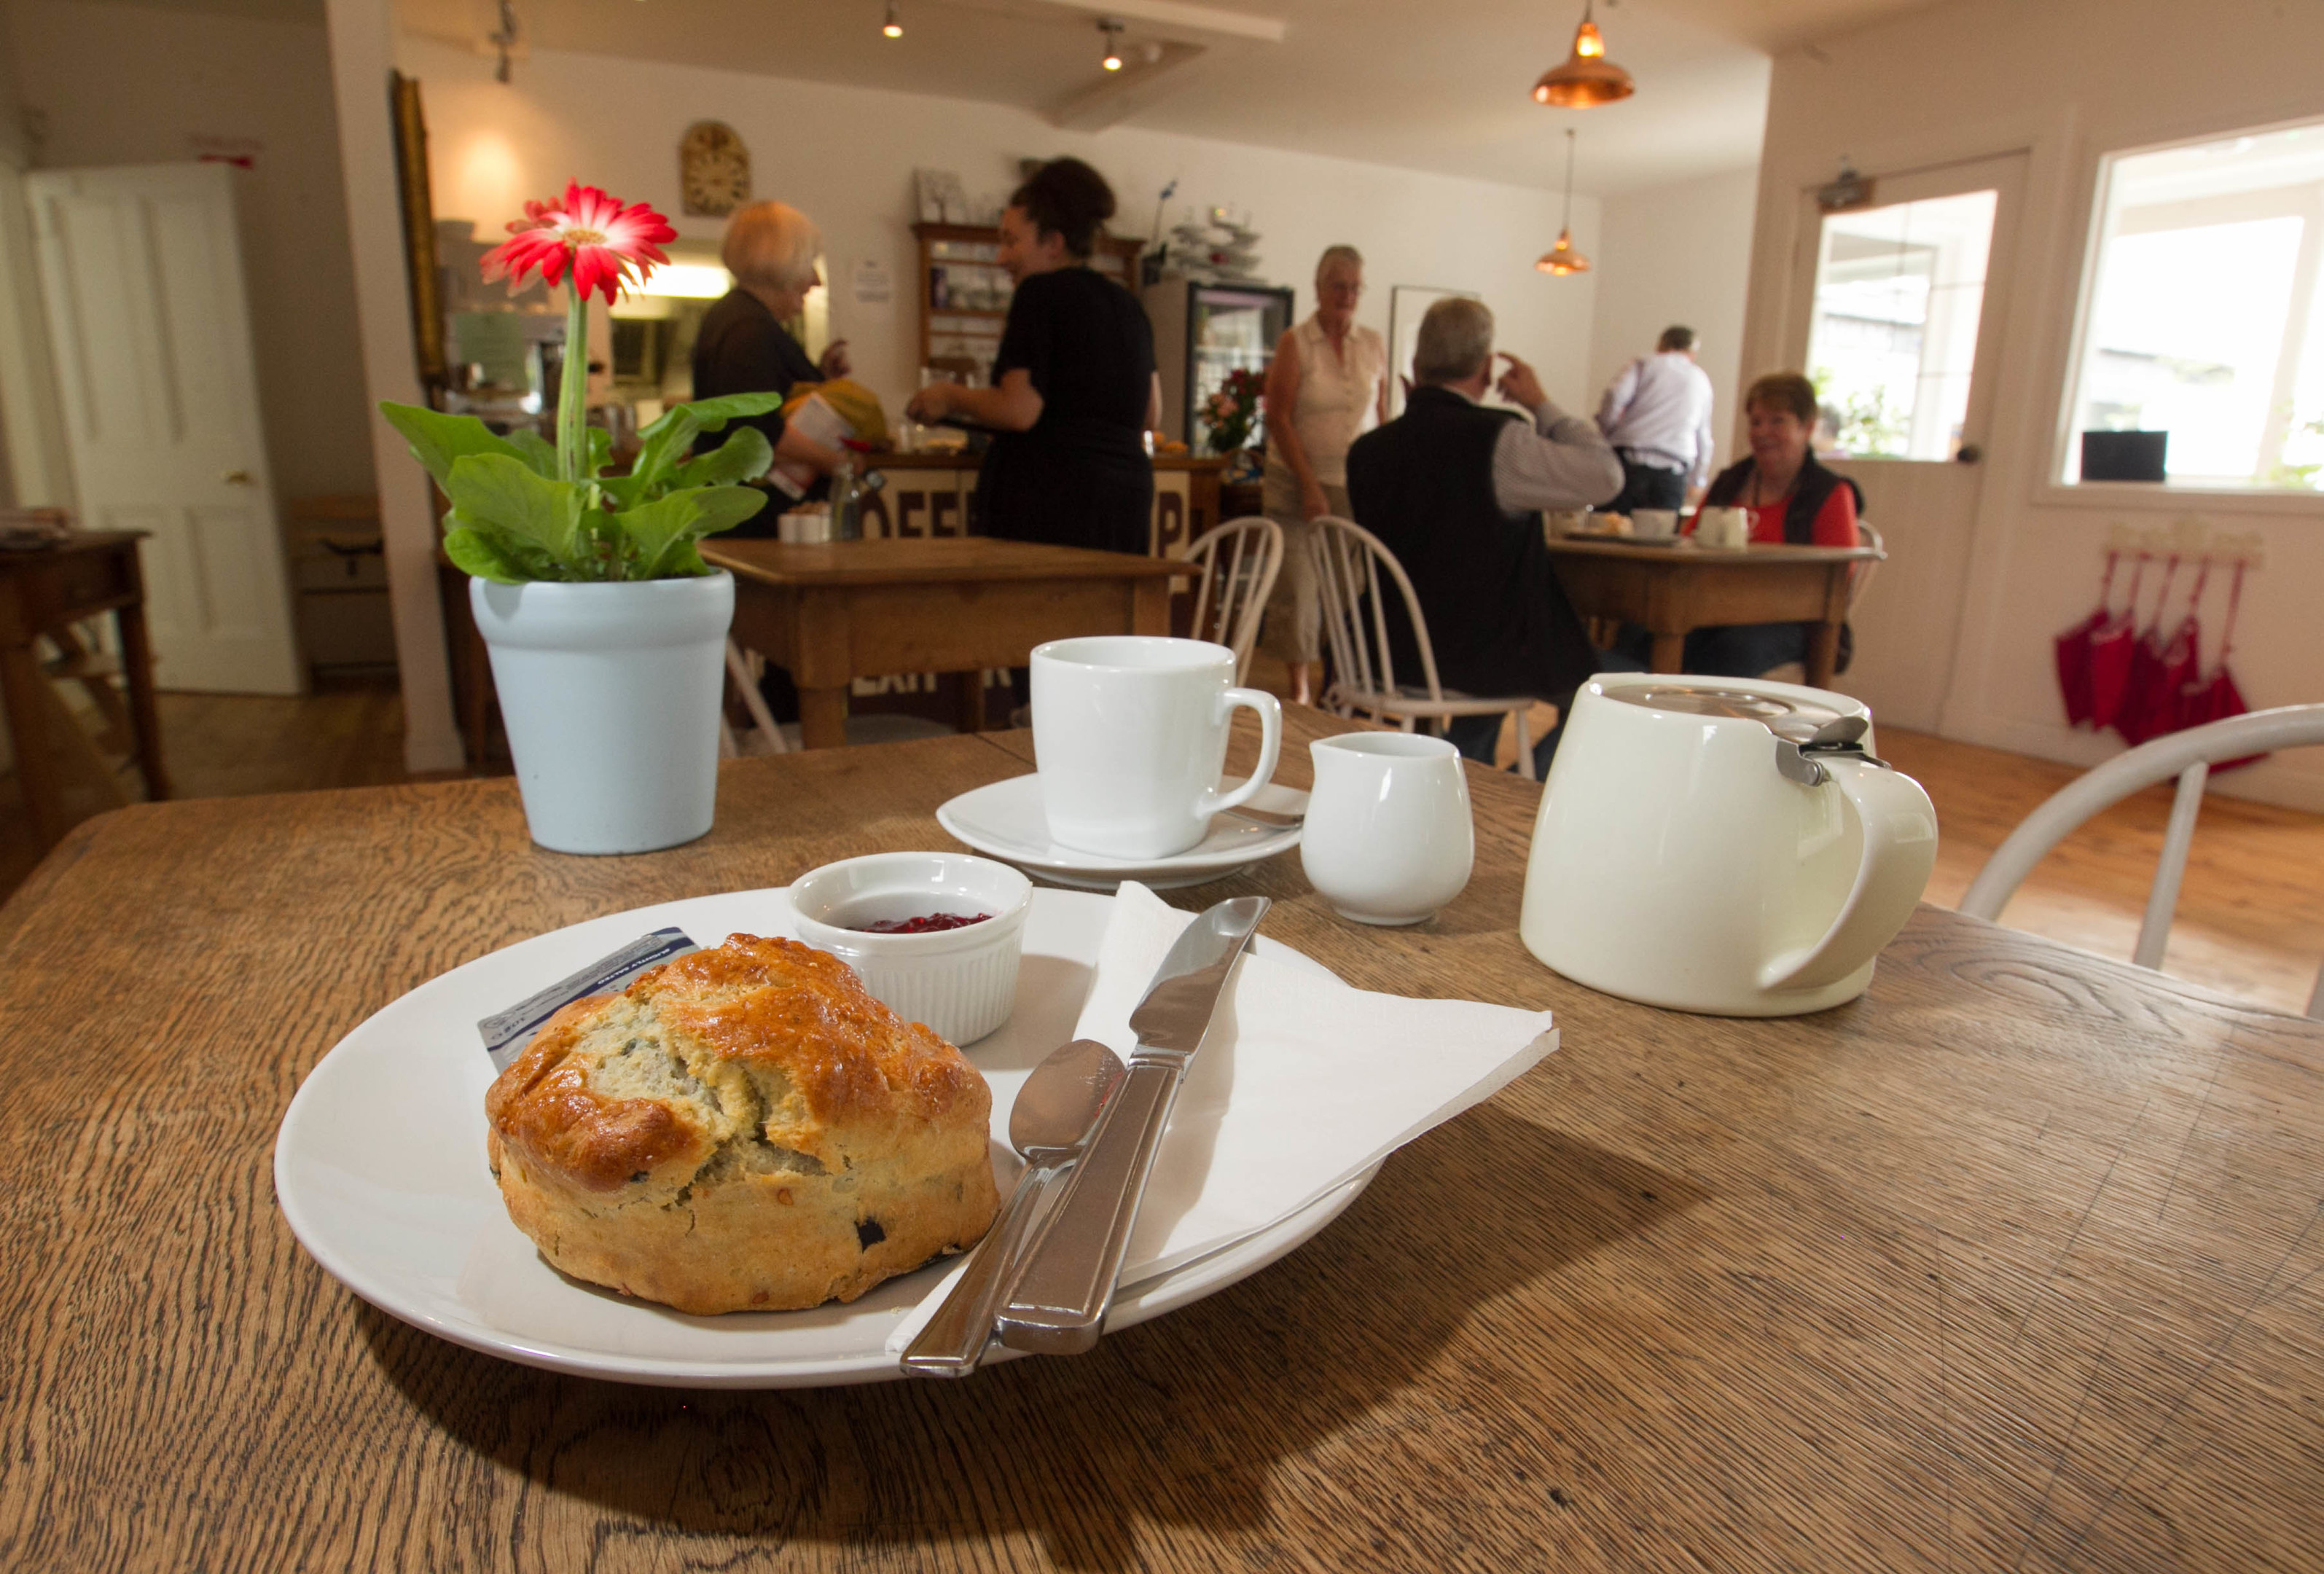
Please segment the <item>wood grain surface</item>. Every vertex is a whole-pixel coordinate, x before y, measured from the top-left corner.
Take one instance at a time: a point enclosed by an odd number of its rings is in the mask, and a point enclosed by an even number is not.
[[[1081,578],[1105,580],[1185,578],[1193,572],[1174,560],[1060,546],[977,538],[899,538],[812,544],[759,539],[705,541],[705,559],[743,577],[777,584],[870,584],[923,582],[938,576],[972,581],[1047,580]]]
[[[930,813],[948,795],[1026,769],[1028,740],[1009,733],[730,763],[713,834],[667,854],[593,861],[533,850],[506,779],[134,806],[78,826],[0,914],[8,1267],[0,1283],[0,1566],[12,1569],[2300,1569],[2324,1566],[2323,1028],[1927,907],[1888,952],[1864,1001],[1792,1022],[1726,1021],[1639,1008],[1570,985],[1535,963],[1514,935],[1534,793],[1513,778],[1472,776],[1480,857],[1472,886],[1427,927],[1360,932],[1327,913],[1288,858],[1171,898],[1186,907],[1254,889],[1277,898],[1266,929],[1366,987],[1554,1008],[1563,1050],[1494,1100],[1398,1153],[1349,1212],[1305,1247],[1240,1285],[1070,1358],[1013,1362],[964,1381],[754,1395],[645,1389],[553,1376],[457,1349],[364,1306],[303,1256],[272,1203],[274,1128],[304,1072],[364,1016],[439,971],[530,934],[644,902],[779,883],[843,854],[946,843]],[[1339,724],[1294,711],[1302,741]]]

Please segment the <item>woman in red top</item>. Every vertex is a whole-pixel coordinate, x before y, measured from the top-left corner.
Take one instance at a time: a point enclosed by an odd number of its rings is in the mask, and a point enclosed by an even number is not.
[[[1809,380],[1794,372],[1763,375],[1745,395],[1751,456],[1719,474],[1705,493],[1702,507],[1742,507],[1751,513],[1750,540],[1755,543],[1856,547],[1861,499],[1854,482],[1822,466],[1811,453],[1811,441],[1818,413],[1817,393]],[[1687,673],[1752,677],[1806,656],[1811,625],[1799,621],[1698,628],[1687,636],[1683,664]],[[1691,534],[1701,519],[1701,507],[1683,527]]]

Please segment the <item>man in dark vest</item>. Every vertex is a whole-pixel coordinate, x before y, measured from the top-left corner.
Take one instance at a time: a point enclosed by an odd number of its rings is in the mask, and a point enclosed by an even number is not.
[[[1556,578],[1545,540],[1542,511],[1605,503],[1624,486],[1623,465],[1592,421],[1563,414],[1549,400],[1531,366],[1507,354],[1498,391],[1533,416],[1479,405],[1493,381],[1493,315],[1476,300],[1454,297],[1432,306],[1420,325],[1412,370],[1416,384],[1401,416],[1356,440],[1347,457],[1348,491],[1355,520],[1388,545],[1414,584],[1443,684],[1475,695],[1533,695],[1563,708],[1577,686],[1601,665]],[[1423,682],[1417,642],[1399,597],[1390,594],[1383,609],[1397,681]],[[1499,716],[1456,719],[1447,733],[1465,756],[1490,762],[1501,720]],[[1535,751],[1544,778],[1558,736],[1554,732]]]

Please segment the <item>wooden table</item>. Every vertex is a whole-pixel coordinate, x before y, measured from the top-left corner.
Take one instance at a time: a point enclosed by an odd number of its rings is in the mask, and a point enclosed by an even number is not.
[[[1833,676],[1854,564],[1878,559],[1878,549],[1762,545],[1730,550],[1696,548],[1690,544],[1658,548],[1614,539],[1596,540],[1568,537],[1548,541],[1560,581],[1578,614],[1638,623],[1653,635],[1649,671],[1682,672],[1684,636],[1695,628],[1789,621],[1813,622],[1804,665],[1808,685],[1827,687]]]
[[[0,704],[6,711],[15,763],[36,839],[43,849],[52,846],[66,832],[63,783],[57,768],[51,725],[71,725],[69,715],[60,715],[35,645],[39,637],[56,635],[76,622],[110,612],[115,615],[120,647],[119,665],[128,695],[126,716],[149,796],[159,801],[171,794],[161,748],[137,544],[147,531],[111,530],[78,532],[62,544],[40,549],[0,551]],[[72,639],[67,658],[91,659]],[[104,685],[93,667],[87,669],[94,685]]]
[[[770,540],[704,541],[704,557],[736,576],[734,640],[788,669],[799,692],[801,737],[807,749],[841,747],[845,741],[848,686],[854,677],[908,672],[970,672],[1025,665],[1033,647],[1049,640],[1083,635],[1168,633],[1171,581],[1190,574],[1183,564],[1148,557],[980,538],[871,539],[821,545],[790,545]],[[964,691],[982,712],[982,686],[972,682]],[[981,727],[982,715],[971,715],[965,731]]]
[[[1028,769],[1028,738],[1013,732],[730,762],[712,835],[662,855],[586,860],[531,848],[508,779],[131,807],[80,825],[0,915],[8,1267],[0,1279],[0,1562],[30,1569],[1071,1570],[2273,1569],[2324,1567],[2324,1029],[1997,927],[1924,907],[1884,958],[1868,998],[1814,1017],[1763,1023],[1677,1016],[1595,995],[1538,967],[1514,934],[1535,790],[1476,770],[1477,878],[1431,926],[1362,931],[1329,915],[1289,858],[1170,898],[1187,907],[1251,890],[1277,898],[1266,929],[1370,989],[1486,998],[1559,1013],[1563,1049],[1499,1096],[1396,1155],[1343,1218],[1271,1269],[1075,1357],[1013,1361],[964,1381],[762,1394],[644,1389],[555,1376],[463,1351],[365,1307],[304,1256],[269,1189],[274,1128],[304,1071],[365,1015],[444,969],[547,927],[677,896],[779,883],[844,854],[948,844],[929,813],[945,796]],[[1339,724],[1295,710],[1298,740]]]

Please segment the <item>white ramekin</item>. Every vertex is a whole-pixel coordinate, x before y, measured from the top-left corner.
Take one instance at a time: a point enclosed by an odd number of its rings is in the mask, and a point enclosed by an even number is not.
[[[1022,934],[1033,887],[1026,876],[1007,865],[974,856],[941,852],[895,852],[862,856],[821,866],[795,880],[788,890],[802,940],[848,962],[874,997],[909,1020],[921,1022],[956,1045],[965,1045],[999,1028],[1013,1010]],[[938,913],[990,914],[986,922],[921,934],[871,934],[853,925]]]

